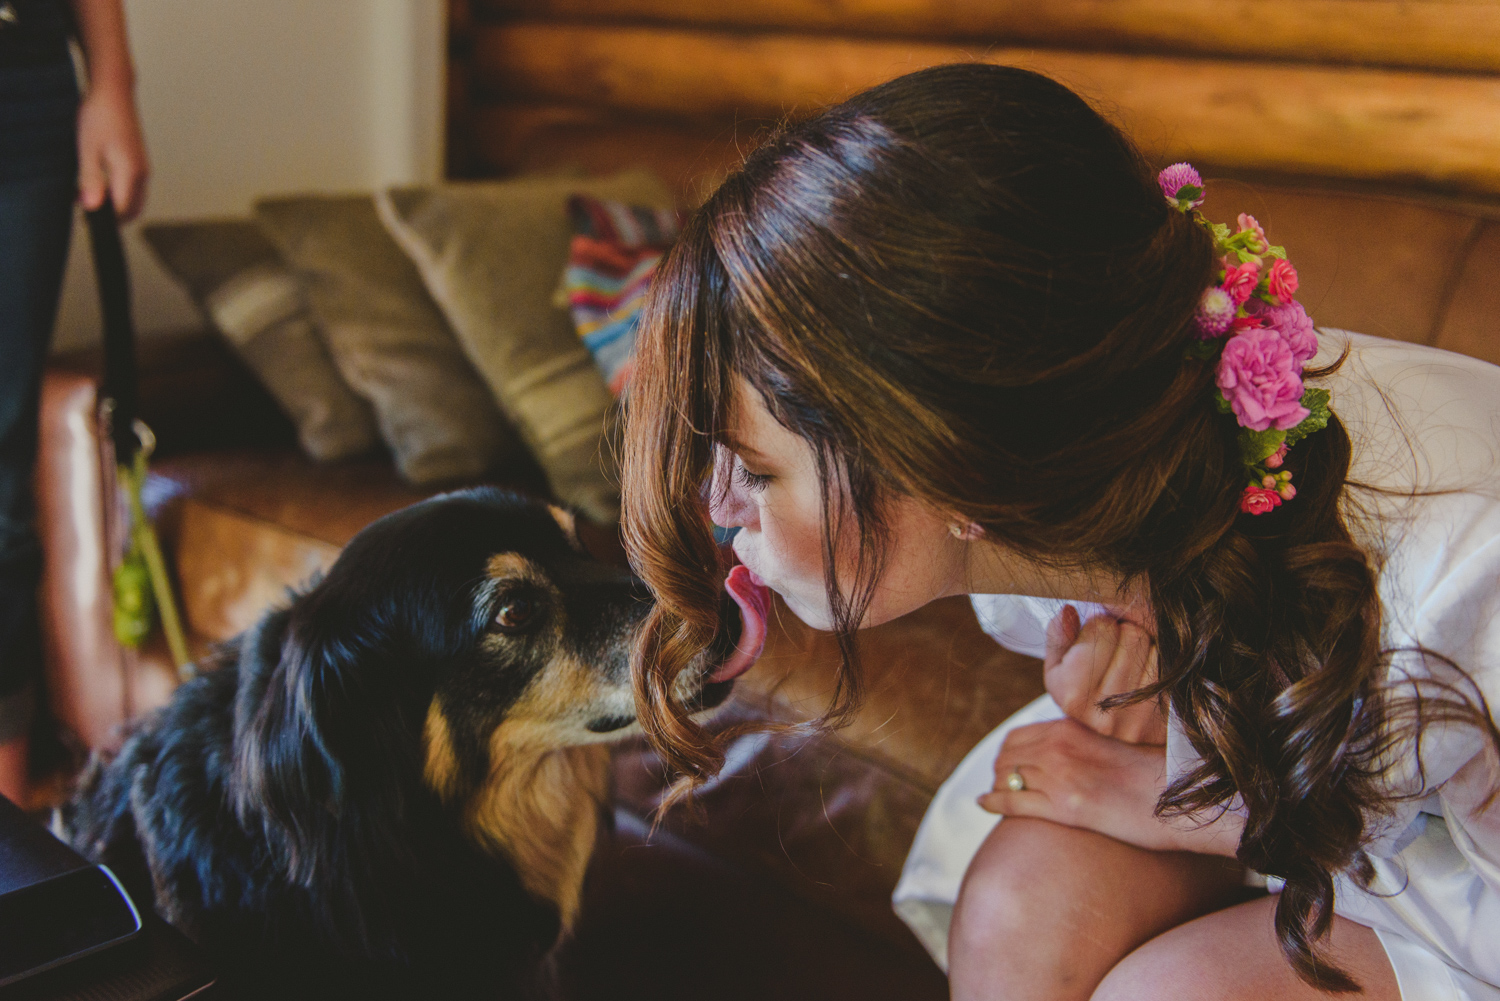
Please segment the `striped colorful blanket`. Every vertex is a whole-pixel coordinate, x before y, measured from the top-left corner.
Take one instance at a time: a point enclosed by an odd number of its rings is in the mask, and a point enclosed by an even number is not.
[[[675,210],[646,208],[575,195],[568,204],[574,232],[562,287],[574,325],[616,395],[622,392],[632,374],[637,325],[644,295],[657,264],[679,230],[680,218]]]

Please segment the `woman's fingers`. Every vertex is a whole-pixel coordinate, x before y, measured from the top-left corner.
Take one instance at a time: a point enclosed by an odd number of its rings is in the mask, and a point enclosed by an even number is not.
[[[1076,642],[1081,626],[1080,614],[1072,604],[1065,606],[1049,623],[1046,630],[1044,661],[1044,669],[1050,670],[1060,662],[1067,651]]]
[[[1155,682],[1157,675],[1157,648],[1148,633],[1132,623],[1121,622],[1118,644],[1096,692],[1092,716],[1083,721],[1103,734],[1134,743],[1162,744],[1166,739],[1165,720],[1156,699],[1108,710],[1099,710],[1097,702],[1111,697],[1129,693]]]
[[[996,758],[994,788],[977,799],[980,808],[1003,815],[1030,817],[1093,830],[1142,847],[1157,849],[1173,846],[1181,833],[1155,816],[1155,805],[1165,782],[1165,747],[1134,744],[1106,736],[1070,718],[1019,728],[1009,735]],[[1012,789],[1008,780],[1013,773],[1021,777],[1020,789]]]
[[[94,210],[102,205],[107,193],[114,203],[117,213],[123,222],[136,216],[143,207],[149,173],[148,160],[132,100],[128,94],[116,94],[105,89],[88,95],[80,107],[78,124],[79,184],[80,202],[86,210]]]
[[[1129,693],[1157,680],[1157,651],[1150,633],[1139,624],[1102,614],[1079,624],[1077,612],[1069,605],[1049,624],[1044,674],[1047,691],[1068,716],[1104,735],[1134,742],[1161,743],[1165,741],[1165,722],[1155,701],[1106,711],[1100,709],[1097,703],[1113,696]]]
[[[1052,729],[1062,721],[1048,721],[1016,728],[1006,738],[995,761],[995,778],[993,790],[979,797],[978,804],[987,811],[1004,815],[1047,817],[1050,813],[1044,779],[1044,766],[1047,755],[1043,749]],[[1021,789],[1011,788],[1011,777],[1019,774]]]
[[[80,202],[85,210],[93,211],[102,205],[107,187],[107,176],[102,159],[98,154],[98,149],[80,149],[79,175],[78,182]]]
[[[1139,627],[1127,622],[1120,622],[1117,633],[1118,640],[1109,663],[1101,678],[1098,693],[1100,699],[1132,691],[1155,680],[1147,675],[1154,664],[1151,656],[1154,645],[1150,637]]]
[[[1118,644],[1120,623],[1109,616],[1100,615],[1083,622],[1076,630],[1067,631],[1067,622],[1059,624],[1059,640],[1071,633],[1072,641],[1055,661],[1044,665],[1044,680],[1047,691],[1067,714],[1084,720],[1098,698],[1096,694],[1101,678],[1107,670]]]
[[[111,196],[121,221],[128,221],[134,218],[143,207],[147,176],[142,158],[133,155],[133,151],[114,150],[109,158],[111,165],[109,176]]]
[[[978,805],[987,812],[1005,816],[1021,816],[1042,819],[1052,819],[1047,795],[1040,791],[1027,789],[1018,792],[1003,788],[999,788],[981,796],[977,800]]]
[[[994,766],[997,777],[1008,775],[1009,770],[1017,755],[1024,755],[1030,753],[1031,749],[1046,739],[1048,731],[1060,721],[1051,720],[1017,727],[1010,732],[1002,744]]]

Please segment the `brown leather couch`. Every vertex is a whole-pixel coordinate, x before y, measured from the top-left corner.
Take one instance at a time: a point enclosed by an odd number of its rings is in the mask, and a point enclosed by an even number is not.
[[[1038,664],[1000,649],[981,634],[965,601],[951,598],[865,634],[868,697],[851,726],[832,734],[803,729],[740,738],[730,749],[730,767],[700,795],[698,816],[674,815],[649,839],[646,828],[663,780],[648,749],[629,744],[618,752],[616,827],[597,855],[581,925],[562,968],[575,997],[942,998],[944,978],[892,914],[887,900],[925,806],[938,784],[980,736],[1042,690]],[[149,492],[178,581],[195,647],[231,637],[292,586],[331,561],[347,540],[374,517],[421,498],[381,459],[319,467],[296,453],[290,428],[227,351],[206,335],[143,344],[143,406],[162,443]],[[1500,206],[1412,195],[1225,181],[1210,187],[1214,219],[1252,212],[1289,251],[1302,276],[1301,300],[1319,323],[1443,347],[1500,363]],[[114,516],[99,504],[106,468],[91,418],[96,384],[89,357],[60,358],[47,378],[40,491],[47,566],[44,593],[51,655],[48,684],[55,716],[88,747],[110,747],[127,719],[167,698],[174,678],[159,649],[125,658],[109,639],[102,555]],[[764,659],[740,684],[731,713],[797,723],[816,716],[828,694],[836,652],[826,636],[809,631],[782,609]],[[543,493],[540,472],[529,466],[506,470],[505,483]]]

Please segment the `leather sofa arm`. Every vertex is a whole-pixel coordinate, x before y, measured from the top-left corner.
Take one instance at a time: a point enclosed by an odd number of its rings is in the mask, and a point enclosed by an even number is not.
[[[187,332],[140,337],[137,346],[140,416],[156,433],[159,456],[226,448],[262,446],[296,446],[295,428],[258,381],[220,338],[210,332]],[[50,370],[91,377],[97,381],[102,374],[102,348],[96,346],[57,354],[48,365]]]

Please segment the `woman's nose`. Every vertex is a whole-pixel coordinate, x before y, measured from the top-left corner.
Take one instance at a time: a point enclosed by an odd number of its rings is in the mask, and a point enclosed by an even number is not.
[[[725,528],[745,527],[748,512],[752,505],[747,505],[736,484],[729,477],[715,483],[710,500],[710,516],[715,524]]]
[[[709,500],[709,512],[714,524],[726,528],[752,527],[750,523],[755,514],[755,505],[745,497],[743,489],[735,480],[731,466],[732,458],[726,459],[722,454],[716,458]]]

